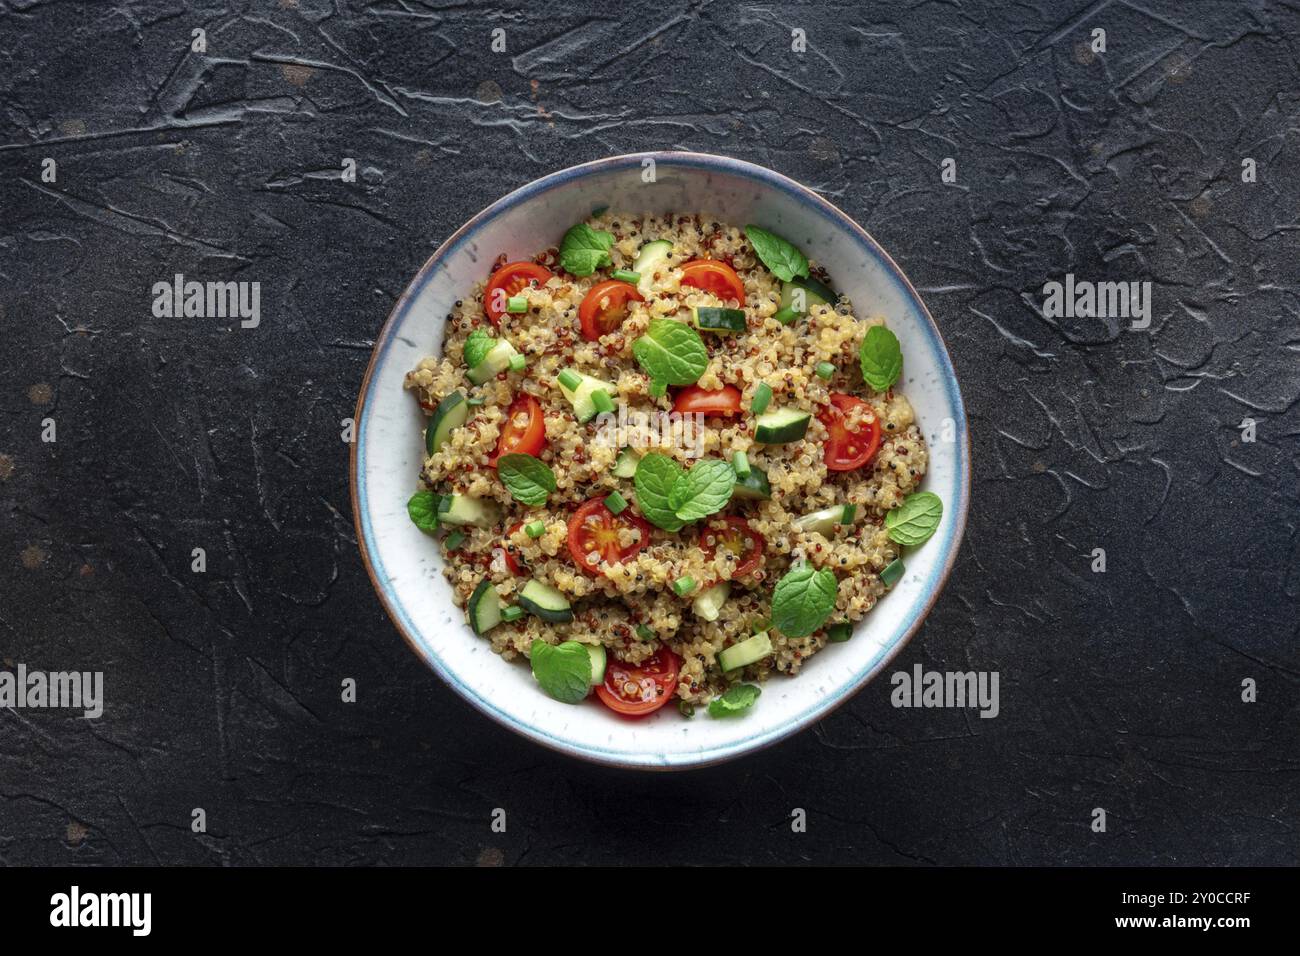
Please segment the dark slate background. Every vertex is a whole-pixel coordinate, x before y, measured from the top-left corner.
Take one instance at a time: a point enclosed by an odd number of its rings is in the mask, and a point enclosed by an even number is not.
[[[56,711],[0,711],[0,861],[7,863],[697,863],[1292,864],[1297,857],[1300,409],[1300,10],[1294,2],[844,2],[832,4],[484,5],[427,2],[93,3],[0,0],[0,658],[6,667],[104,670],[108,711],[98,723]],[[924,629],[895,665],[1000,671],[1002,715],[892,709],[884,680],[799,738],[725,767],[656,777],[591,767],[549,753],[479,717],[409,652],[381,609],[357,555],[340,421],[351,415],[374,338],[402,287],[439,242],[482,206],[535,177],[583,160],[653,147],[712,151],[764,164],[812,186],[870,229],[918,285],[947,337],[970,411],[976,482],[969,532],[955,573]],[[1098,320],[1045,320],[1037,311],[1045,281],[1065,275],[1154,283],[1155,319],[1146,333]],[[152,317],[150,286],[174,275],[262,282],[262,325]],[[358,158],[359,182],[340,181],[341,158]],[[340,703],[342,678],[358,680],[359,703]],[[492,808],[508,810],[508,833],[489,832]],[[808,810],[808,833],[789,832],[793,807]],[[1108,833],[1089,830],[1093,807],[1109,811]],[[207,574],[190,573],[192,548],[208,551]],[[788,51],[793,27],[807,30],[808,52]],[[208,833],[190,833],[193,807],[207,810]],[[207,54],[189,52],[192,29],[207,30]],[[491,28],[506,29],[507,53],[490,52]],[[957,183],[940,183],[943,158],[957,160]],[[1106,53],[1087,48],[1093,27],[1106,29]],[[1258,441],[1241,442],[1242,418],[1257,420]],[[1244,157],[1257,160],[1258,182],[1240,181]],[[1107,573],[1089,570],[1095,547],[1107,550]],[[1258,703],[1241,702],[1243,679],[1257,681]],[[57,183],[40,181],[45,157],[57,160]],[[39,440],[44,418],[56,420],[57,443]]]

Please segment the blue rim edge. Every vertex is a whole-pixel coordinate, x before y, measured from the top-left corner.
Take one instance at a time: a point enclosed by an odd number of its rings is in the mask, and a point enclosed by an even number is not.
[[[696,768],[718,763],[781,741],[826,715],[871,681],[908,642],[928,614],[956,560],[967,517],[971,480],[969,439],[966,414],[954,368],[943,338],[923,301],[888,253],[847,214],[808,188],[783,175],[748,162],[711,154],[669,151],[622,154],[567,168],[533,181],[508,194],[473,217],[428,259],[398,300],[378,339],[367,373],[354,445],[352,476],[363,549],[384,604],[431,667],[458,694],[500,724],[561,753],[615,767],[659,770]],[[474,231],[520,203],[596,171],[640,166],[647,157],[659,164],[725,171],[778,188],[853,235],[867,254],[881,264],[905,299],[914,304],[922,318],[926,337],[941,366],[948,399],[956,410],[959,506],[948,511],[942,546],[945,557],[931,573],[922,588],[924,599],[868,664],[835,692],[819,698],[787,724],[726,745],[676,757],[578,745],[500,711],[496,705],[459,681],[428,642],[413,636],[423,635],[398,599],[375,546],[366,490],[364,441],[376,377],[372,373],[379,368],[400,322],[434,273],[434,266],[473,238]]]

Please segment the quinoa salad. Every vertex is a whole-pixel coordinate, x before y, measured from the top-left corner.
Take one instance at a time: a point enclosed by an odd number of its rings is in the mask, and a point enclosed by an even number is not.
[[[784,238],[754,224],[740,227],[697,214],[658,216],[599,210],[529,261],[497,260],[447,313],[443,355],[425,358],[404,380],[427,416],[425,461],[407,511],[445,556],[445,573],[473,631],[506,659],[526,658],[540,691],[571,705],[592,699],[631,719],[671,704],[687,718],[704,708],[715,718],[740,717],[756,705],[764,682],[775,675],[794,677],[811,656],[852,637],[853,629],[904,575],[905,550],[929,539],[943,516],[941,499],[921,489],[929,454],[908,399],[896,389],[903,363],[901,347],[881,316],[859,315],[824,270]]]

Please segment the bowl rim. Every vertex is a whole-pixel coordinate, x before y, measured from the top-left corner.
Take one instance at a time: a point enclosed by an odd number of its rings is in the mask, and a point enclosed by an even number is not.
[[[971,448],[966,411],[946,341],[923,299],[889,253],[853,218],[809,187],[763,166],[730,157],[692,151],[664,150],[618,154],[560,169],[518,187],[475,214],[438,246],[404,288],[377,335],[359,392],[353,420],[355,430],[349,456],[349,478],[354,528],[366,573],[389,618],[411,650],[462,698],[495,722],[554,751],[604,766],[661,771],[704,768],[764,749],[790,737],[827,716],[866,686],[907,646],[926,620],[953,570],[964,537],[971,494]],[[370,527],[359,505],[364,478],[359,467],[367,401],[375,374],[395,332],[397,321],[443,259],[478,228],[512,208],[554,188],[597,171],[622,167],[640,167],[647,158],[666,165],[726,171],[784,191],[856,237],[866,252],[877,259],[908,299],[915,303],[930,336],[937,342],[944,382],[959,425],[958,500],[950,510],[954,519],[945,540],[946,552],[926,598],[903,634],[865,667],[787,723],[740,740],[667,760],[654,760],[655,754],[604,751],[577,744],[515,719],[461,683],[435,652],[426,652],[411,633],[416,630],[376,570],[377,555],[372,555]]]

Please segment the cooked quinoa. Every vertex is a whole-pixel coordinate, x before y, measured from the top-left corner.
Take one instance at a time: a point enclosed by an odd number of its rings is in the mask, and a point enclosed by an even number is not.
[[[490,527],[462,526],[444,567],[461,607],[486,577],[504,606],[513,605],[529,579],[553,587],[573,605],[571,623],[549,623],[530,613],[495,625],[483,637],[506,659],[529,655],[535,640],[604,645],[610,660],[638,665],[665,646],[682,659],[675,694],[688,705],[708,702],[739,680],[763,682],[774,673],[796,675],[807,659],[825,647],[830,626],[860,621],[888,589],[880,575],[902,552],[885,525],[886,514],[919,488],[927,467],[927,449],[907,398],[891,389],[876,392],[863,381],[858,354],[868,328],[885,323],[880,315],[859,316],[842,294],[833,304],[812,304],[788,325],[779,320],[783,283],[763,264],[742,228],[698,215],[663,217],[604,211],[586,224],[614,236],[608,264],[581,278],[561,269],[558,248],[547,249],[534,258],[552,277],[517,290],[527,310],[505,312],[495,328],[485,313],[486,276],[447,313],[443,355],[424,359],[405,379],[427,413],[458,389],[469,399],[469,418],[422,464],[420,489],[497,502],[501,518]],[[683,467],[744,452],[751,467],[767,472],[770,500],[732,497],[721,513],[668,532],[649,524],[648,544],[629,520],[619,543],[642,548],[622,562],[599,561],[597,574],[579,567],[568,545],[570,519],[583,503],[618,492],[631,516],[639,514],[634,480],[612,474],[620,447],[598,441],[599,421],[580,424],[557,379],[566,368],[611,384],[611,400],[631,411],[670,412],[679,388],[652,398],[651,380],[633,355],[633,344],[656,318],[690,322],[694,306],[743,308],[745,331],[729,335],[701,331],[709,362],[695,385],[710,391],[733,385],[740,393],[740,413],[705,418],[701,458],[671,442],[636,449],[670,456]],[[535,455],[553,471],[556,486],[542,506],[516,501],[491,463],[512,405],[522,394],[536,398],[545,417],[545,447]],[[824,626],[804,637],[787,637],[770,623],[773,585],[799,561],[833,572],[838,583],[833,609]],[[618,270],[631,270],[643,245],[659,239],[673,244],[662,265],[636,283],[644,302],[629,302],[621,326],[591,342],[582,333],[578,310],[587,292]],[[866,401],[845,420],[850,432],[875,416],[881,439],[874,457],[855,470],[831,471],[824,460],[829,433],[823,420],[834,392]],[[465,342],[475,328],[507,340],[527,363],[475,386],[466,378]],[[804,439],[782,444],[759,444],[751,408],[762,382],[772,389],[771,407],[812,413]],[[729,264],[744,284],[744,303],[723,300],[718,293],[683,283],[682,263],[704,258]],[[760,568],[737,577],[737,554],[718,544],[722,516],[740,517],[766,542]],[[770,637],[772,653],[738,672],[723,674],[717,655],[761,629]],[[797,518],[848,503],[857,507],[854,521],[821,531],[798,530]],[[692,608],[702,588],[724,580],[732,585],[715,621],[702,620]],[[812,262],[810,276],[829,286],[832,280]],[[682,597],[673,586],[685,577],[696,585]]]

